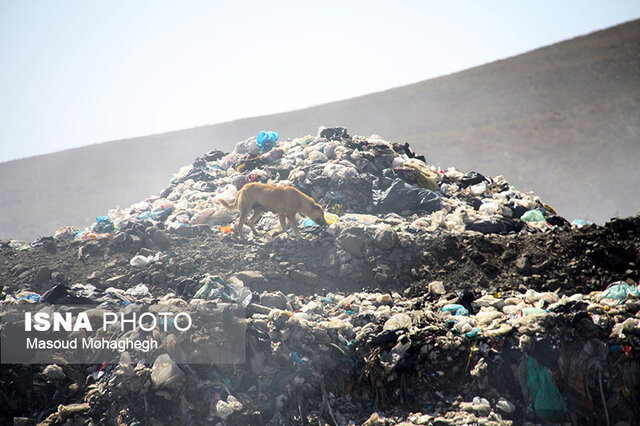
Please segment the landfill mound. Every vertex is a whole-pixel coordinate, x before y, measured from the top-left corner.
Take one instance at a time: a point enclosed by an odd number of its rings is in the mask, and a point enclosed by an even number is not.
[[[519,192],[501,176],[490,178],[478,173],[436,169],[406,145],[389,142],[378,136],[351,137],[345,128],[321,128],[317,135],[281,142],[273,131],[239,142],[230,154],[212,150],[178,172],[163,192],[125,209],[116,208],[85,230],[62,228],[29,244],[17,241],[0,241],[2,312],[21,305],[89,304],[96,305],[152,303],[162,307],[211,307],[234,303],[246,309],[246,364],[176,364],[173,360],[188,342],[167,343],[172,333],[154,330],[152,338],[164,344],[154,353],[127,352],[104,364],[0,365],[0,422],[20,424],[362,424],[373,425],[410,424],[639,424],[640,293],[638,288],[640,253],[640,217],[613,220],[601,227],[578,221],[570,224],[534,194]],[[248,181],[295,186],[323,206],[328,227],[319,227],[307,218],[300,218],[303,239],[290,234],[256,237],[247,230],[243,241],[233,231],[238,215],[221,207],[217,199],[230,200]],[[279,227],[277,216],[267,213],[256,225],[263,233]]]

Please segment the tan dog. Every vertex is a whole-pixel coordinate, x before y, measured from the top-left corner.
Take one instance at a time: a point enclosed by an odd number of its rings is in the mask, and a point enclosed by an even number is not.
[[[297,225],[296,214],[300,213],[308,217],[321,226],[327,226],[322,207],[311,198],[292,186],[281,186],[259,183],[248,183],[238,193],[234,202],[230,204],[221,199],[217,200],[228,209],[239,209],[240,217],[236,230],[241,239],[244,238],[242,230],[250,211],[253,210],[253,214],[247,222],[255,235],[260,235],[255,228],[255,223],[266,210],[278,214],[281,228],[274,236],[287,231],[287,223],[295,232],[298,238],[302,236]]]

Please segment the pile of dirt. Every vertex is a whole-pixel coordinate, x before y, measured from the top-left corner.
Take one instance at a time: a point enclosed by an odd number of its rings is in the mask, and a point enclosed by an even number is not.
[[[13,249],[6,240],[0,252],[0,279],[5,294],[15,294],[24,288],[42,294],[54,284],[88,283],[103,289],[112,286],[130,287],[145,282],[152,291],[180,293],[186,279],[195,283],[206,273],[229,277],[243,271],[255,271],[263,277],[250,282],[254,291],[279,291],[308,296],[316,293],[337,291],[346,292],[367,289],[402,292],[408,289],[411,296],[423,294],[429,281],[439,280],[452,289],[481,289],[495,291],[523,288],[567,293],[601,291],[614,281],[628,279],[638,281],[640,274],[638,267],[640,248],[640,217],[614,220],[602,226],[592,225],[578,229],[558,229],[544,233],[522,233],[507,235],[480,235],[476,233],[453,234],[443,231],[414,235],[401,254],[411,256],[399,269],[403,274],[385,281],[375,282],[374,269],[389,262],[389,251],[373,249],[372,256],[356,266],[349,280],[338,279],[335,269],[335,256],[342,248],[336,238],[324,235],[315,229],[303,229],[304,239],[241,242],[235,235],[214,232],[206,225],[194,227],[192,236],[183,236],[153,227],[134,226],[129,230],[123,230],[112,238],[90,241],[61,241],[50,237],[34,241],[28,249]],[[152,254],[159,250],[163,253],[163,259],[142,269],[130,265],[130,259],[137,254]],[[315,274],[304,282],[296,279],[304,271]],[[163,240],[159,246],[150,235]]]

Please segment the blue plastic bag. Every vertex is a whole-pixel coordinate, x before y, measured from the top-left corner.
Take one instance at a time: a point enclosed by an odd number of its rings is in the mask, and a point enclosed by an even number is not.
[[[137,215],[137,219],[146,221],[147,220],[162,221],[166,219],[170,215],[174,208],[167,208],[163,209],[158,209],[156,210],[143,212]]]
[[[304,364],[305,362],[305,360],[301,358],[297,352],[291,352],[290,355],[291,360],[300,365]]]
[[[37,294],[29,294],[31,295],[20,297],[16,300],[22,300],[24,299],[29,300],[36,303],[40,301],[41,296]]]
[[[463,306],[458,304],[447,304],[447,305],[442,306],[441,311],[446,312],[450,312],[455,316],[467,316],[469,315],[469,311]]]
[[[478,327],[473,327],[472,330],[466,333],[465,332],[465,336],[471,338],[471,337],[475,337],[480,333],[482,332],[482,329]]]
[[[623,281],[619,281],[613,283],[602,293],[601,298],[605,298],[618,300],[623,301],[630,297],[636,298],[640,298],[640,293],[636,287],[629,284]]]
[[[309,218],[305,218],[301,220],[298,223],[300,227],[318,227],[319,225],[311,219]]]
[[[261,150],[261,152],[267,152],[271,150],[276,144],[279,138],[279,133],[274,131],[261,131],[258,135],[256,143]]]
[[[109,233],[113,231],[113,225],[109,217],[105,216],[100,216],[96,218],[96,223],[93,227],[92,230],[97,233]]]

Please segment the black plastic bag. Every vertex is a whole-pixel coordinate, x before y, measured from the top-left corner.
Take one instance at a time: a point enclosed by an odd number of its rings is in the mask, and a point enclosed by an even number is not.
[[[376,205],[377,209],[381,212],[394,212],[399,213],[404,211],[419,212],[433,212],[442,209],[442,202],[440,196],[433,191],[408,184],[400,179],[396,179],[387,190],[382,193],[378,198]]]
[[[461,188],[466,188],[466,187],[480,183],[484,181],[489,182],[487,178],[481,174],[473,171],[467,173],[461,178],[460,183]]]

